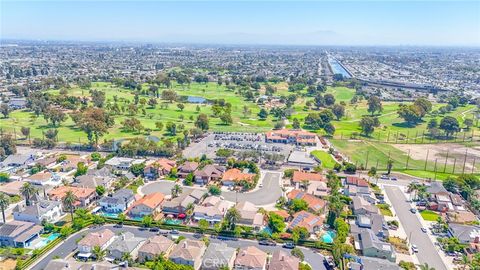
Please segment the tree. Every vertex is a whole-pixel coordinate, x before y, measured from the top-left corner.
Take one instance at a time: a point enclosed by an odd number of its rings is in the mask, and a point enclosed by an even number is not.
[[[336,117],[337,120],[340,120],[345,114],[345,106],[338,104],[334,104],[332,108],[332,112]]]
[[[325,105],[325,100],[323,96],[320,93],[316,95],[314,99],[314,104],[317,109],[317,111],[320,107],[324,107]]]
[[[330,106],[334,104],[335,103],[335,99],[333,95],[331,94],[325,94],[324,97],[324,101],[326,106]]]
[[[16,145],[15,141],[12,135],[8,134],[2,134],[4,135],[0,135],[0,157],[2,157],[14,154],[17,152]]]
[[[247,105],[244,105],[243,108],[242,112],[245,119],[246,118],[251,114],[251,111]]]
[[[24,137],[27,138],[28,138],[30,134],[30,127],[22,127],[21,130],[22,135],[26,136]]]
[[[84,162],[79,162],[77,165],[77,169],[74,175],[76,177],[83,175],[87,174],[88,166],[86,166]]]
[[[177,107],[180,111],[183,111],[185,107],[186,106],[182,103],[179,103],[178,102]]]
[[[123,222],[124,223],[126,219],[126,215],[123,213],[119,213],[121,214],[118,214],[117,218],[119,222],[119,224],[122,224],[123,226]]]
[[[158,121],[158,122],[155,123],[156,128],[160,131],[162,130],[164,125],[163,124],[163,123]]]
[[[223,123],[223,124],[227,125],[231,125],[233,122],[233,120],[230,113],[224,112],[226,113],[224,113],[220,115],[220,119]]]
[[[26,201],[26,205],[28,206],[31,205],[31,201],[30,201],[33,195],[35,195],[37,192],[37,188],[33,186],[30,182],[25,182],[20,189],[20,192],[24,197]]]
[[[163,92],[162,90],[161,97],[164,100],[170,101],[168,102],[173,103],[177,98],[177,93],[173,90],[164,90]]]
[[[473,119],[467,118],[469,119],[465,119],[463,123],[465,126],[465,128],[469,130],[473,125],[474,127],[474,124]]]
[[[182,192],[183,191],[181,186],[177,184],[175,184],[172,188],[171,192],[172,198],[175,198],[179,196]]]
[[[130,171],[133,172],[131,173],[137,177],[143,175],[143,174],[145,167],[146,166],[144,162],[140,163],[134,164],[130,167]]]
[[[300,129],[300,125],[301,125],[299,120],[296,118],[293,119],[292,128],[295,129]]]
[[[443,185],[446,190],[452,192],[457,192],[458,186],[457,181],[452,177],[448,177],[448,178],[444,180]]]
[[[105,98],[105,93],[104,91],[94,90],[90,90],[90,94],[92,99],[92,102],[96,108],[102,108],[104,105],[106,97]]]
[[[291,250],[291,255],[295,257],[296,257],[302,261],[304,260],[304,254],[302,250],[297,247],[296,247]]]
[[[96,108],[90,107],[81,112],[71,114],[72,119],[77,125],[81,129],[87,133],[88,140],[92,143],[98,144],[98,140],[103,134],[107,132],[109,127],[113,126],[114,122],[113,118],[101,108]]]
[[[92,248],[92,253],[96,260],[98,261],[102,261],[106,255],[106,250],[101,249],[101,247],[99,246],[94,246],[93,250]]]
[[[11,112],[11,108],[6,103],[2,103],[1,105],[0,103],[0,113],[3,114],[4,118],[8,118],[9,113]]]
[[[1,192],[0,193],[0,209],[2,213],[3,222],[5,225],[6,220],[5,213],[5,211],[8,207],[10,203],[10,199],[9,198],[5,193]]]
[[[195,126],[203,131],[205,131],[209,129],[209,123],[208,116],[206,114],[202,113],[200,114],[199,114],[195,122]]]
[[[96,186],[96,192],[99,196],[103,196],[101,195],[105,194],[106,190],[105,186]]]
[[[141,132],[144,128],[144,127],[138,119],[134,117],[133,117],[125,119],[122,123],[123,127],[124,130],[129,131],[136,132]]]
[[[387,162],[387,175],[390,175],[391,171],[393,167],[393,160],[391,159],[390,158]]]
[[[74,193],[70,190],[68,191],[67,191],[62,201],[66,209],[67,209],[70,211],[72,222],[74,221],[74,205],[75,203],[78,199]]]
[[[221,190],[218,186],[212,185],[211,184],[208,188],[208,191],[211,195],[218,196],[221,194]]]
[[[177,125],[175,123],[171,122],[167,122],[166,126],[166,130],[170,133],[171,136],[175,136],[177,132]]]
[[[422,270],[435,270],[435,268],[431,267],[426,263],[425,263],[421,265],[419,265],[419,269]]]
[[[258,116],[261,120],[265,120],[268,116],[268,112],[263,108],[261,109],[260,110],[258,114]]]
[[[226,214],[225,215],[225,220],[228,227],[231,230],[235,229],[236,225],[238,221],[241,217],[239,212],[238,211],[235,207],[232,207],[228,209]]]
[[[308,208],[308,203],[305,201],[301,199],[295,199],[291,200],[289,207],[290,210],[294,212],[298,212],[303,210],[307,210]]]
[[[204,219],[202,219],[198,221],[198,226],[201,231],[204,232],[208,229],[210,225],[208,221]]]
[[[51,121],[51,122],[54,127],[61,123],[65,121],[67,117],[65,113],[60,109],[52,107],[53,108],[50,108],[44,112],[44,117],[48,122],[48,120]]]
[[[293,228],[292,233],[292,240],[296,243],[298,243],[299,240],[303,240],[307,239],[310,235],[310,234],[306,228],[298,226],[297,226]]]
[[[369,136],[373,133],[374,129],[380,125],[380,123],[377,117],[364,116],[359,123],[359,125],[362,131],[365,135],[365,136]]]
[[[271,214],[270,212],[268,223],[269,228],[275,233],[283,232],[286,226],[283,218],[279,215],[272,212]]]
[[[0,172],[0,183],[7,182],[9,181],[10,177],[9,173],[5,172]]]
[[[189,173],[185,178],[184,180],[184,184],[187,186],[192,186],[194,181],[194,175],[193,173]]]
[[[367,102],[368,107],[367,111],[371,113],[372,117],[375,112],[381,112],[383,111],[383,107],[380,98],[376,97],[378,96],[370,96]]]
[[[153,222],[153,218],[149,215],[147,215],[142,218],[142,225],[147,228],[150,227],[151,227],[151,226]]]
[[[335,132],[336,129],[335,129],[334,125],[330,123],[326,123],[323,128],[324,130],[327,134],[327,135],[332,136]]]
[[[455,118],[451,116],[445,116],[441,121],[439,127],[445,132],[447,137],[460,130],[458,129],[460,129],[458,120]]]

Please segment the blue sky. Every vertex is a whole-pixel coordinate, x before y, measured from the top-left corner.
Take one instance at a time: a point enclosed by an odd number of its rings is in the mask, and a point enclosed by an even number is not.
[[[264,2],[248,1],[175,2],[159,1],[26,1],[0,0],[0,38],[75,40],[93,41],[98,40],[130,41],[271,44],[342,45],[457,45],[480,46],[480,1],[412,1],[309,1],[305,2],[269,1]]]

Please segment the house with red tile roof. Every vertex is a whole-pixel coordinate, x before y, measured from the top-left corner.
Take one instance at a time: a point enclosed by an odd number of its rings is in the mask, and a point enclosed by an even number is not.
[[[308,230],[308,232],[313,233],[319,230],[323,224],[324,218],[321,217],[313,214],[306,211],[301,211],[296,213],[293,217],[292,221],[289,224],[287,229],[292,230],[296,227],[302,227]]]
[[[242,247],[239,251],[236,259],[234,265],[234,269],[241,269],[262,270],[266,269],[268,254],[254,246],[249,246],[247,247]]]
[[[323,175],[318,173],[313,173],[301,171],[294,171],[292,179],[292,182],[296,183],[300,183],[303,181],[307,181],[311,182],[316,181],[326,181]]]
[[[297,189],[293,189],[287,196],[289,200],[298,199],[304,200],[308,205],[308,210],[312,211],[317,213],[324,212],[324,210],[326,205],[326,201],[315,196],[304,192],[304,191]]]
[[[142,217],[148,215],[154,216],[161,212],[161,207],[163,202],[165,198],[164,194],[158,192],[148,194],[136,201],[129,207],[127,211],[130,216],[138,217]]]
[[[88,207],[92,203],[93,203],[96,198],[96,190],[92,188],[88,188],[69,186],[60,186],[48,192],[48,195],[51,200],[58,201],[62,201],[66,194],[70,191],[76,196],[77,200],[74,205],[77,207]]]
[[[153,180],[165,175],[168,175],[175,166],[176,168],[176,163],[174,160],[170,160],[165,158],[160,158],[162,159],[147,161],[144,170],[144,174],[145,178]]]
[[[226,186],[231,186],[236,185],[240,182],[244,180],[249,182],[254,181],[256,174],[246,173],[243,172],[236,168],[232,168],[225,171],[221,180],[222,184]]]

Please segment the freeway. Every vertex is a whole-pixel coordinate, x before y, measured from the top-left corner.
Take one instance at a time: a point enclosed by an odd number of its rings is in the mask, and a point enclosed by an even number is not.
[[[117,228],[112,225],[103,225],[105,226],[93,227],[86,230],[76,233],[58,246],[51,252],[32,267],[29,270],[44,270],[49,261],[55,258],[65,258],[67,257],[76,250],[78,240],[80,239],[89,232],[93,232],[107,228],[117,234],[118,233],[127,231],[132,233],[136,236],[146,238],[154,236],[156,234],[147,230],[141,230],[137,227],[125,226],[121,228]],[[228,246],[236,248],[248,246],[255,246],[267,252],[272,253],[275,249],[283,249],[278,246],[273,247],[269,246],[260,246],[257,241],[239,239],[238,241],[226,240],[222,240],[210,238],[210,242],[213,243],[225,242]],[[323,264],[323,257],[321,254],[317,253],[310,249],[300,247],[305,255],[305,261],[309,263],[312,267],[312,269],[319,270],[327,270]],[[180,232],[180,234],[188,238],[193,238],[193,234]],[[290,252],[290,250],[284,249],[285,251]]]
[[[410,212],[411,205],[407,201],[407,199],[399,187],[385,185],[384,187],[387,195],[403,227],[409,239],[409,243],[417,246],[420,252],[416,253],[418,259],[421,264],[428,263],[429,267],[433,267],[437,270],[447,270],[447,268],[443,262],[434,245],[426,233],[421,232],[422,225],[419,220],[417,215]]]
[[[265,172],[265,174],[262,181],[263,187],[251,192],[240,193],[229,191],[223,191],[222,194],[225,200],[232,202],[248,201],[259,206],[267,205],[275,203],[282,194],[282,190],[280,186],[281,173],[277,172],[270,172]],[[148,183],[140,188],[140,192],[143,194],[149,194],[155,192],[160,192],[166,195],[170,195],[172,187],[176,184],[172,181],[160,180],[152,183]],[[184,190],[192,189],[192,187],[183,186]]]

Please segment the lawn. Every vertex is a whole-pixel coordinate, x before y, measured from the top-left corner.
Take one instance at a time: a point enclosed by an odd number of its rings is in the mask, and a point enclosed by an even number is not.
[[[390,206],[387,204],[377,204],[377,206],[379,209],[382,215],[387,216],[393,216],[393,214],[391,210],[390,211]]]
[[[328,152],[320,150],[315,150],[310,153],[318,159],[321,160],[321,164],[323,168],[329,169],[333,169],[335,164],[337,163],[334,159]]]
[[[424,210],[420,212],[420,214],[424,220],[429,221],[437,221],[437,220],[439,216],[437,213],[429,210]]]

